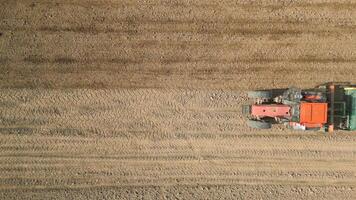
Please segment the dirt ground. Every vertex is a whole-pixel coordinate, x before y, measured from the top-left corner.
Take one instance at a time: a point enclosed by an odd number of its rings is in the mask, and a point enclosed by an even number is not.
[[[330,81],[348,81],[356,83],[356,1],[322,0],[309,1],[305,0],[222,1],[204,0],[150,0],[146,1],[130,0],[0,0],[0,199],[356,199],[356,132],[336,132],[332,134],[291,131],[279,126],[265,132],[249,129],[240,113],[242,104],[247,103],[246,91],[265,88],[310,87]]]

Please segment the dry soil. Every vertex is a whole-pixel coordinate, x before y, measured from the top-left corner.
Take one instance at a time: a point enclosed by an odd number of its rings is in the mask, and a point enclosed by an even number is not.
[[[146,1],[130,0],[0,0],[0,199],[356,199],[356,132],[336,132],[332,134],[291,131],[279,126],[267,131],[258,131],[248,128],[241,113],[241,105],[247,103],[245,91],[255,89],[282,88],[291,86],[310,87],[330,81],[356,81],[356,1],[322,0],[309,1],[305,0],[222,1],[204,0],[150,0]]]

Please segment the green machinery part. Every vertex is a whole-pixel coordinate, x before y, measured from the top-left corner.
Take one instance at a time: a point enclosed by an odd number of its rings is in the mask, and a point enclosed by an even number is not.
[[[349,121],[349,129],[352,130],[356,130],[356,87],[346,87],[345,89],[344,87],[345,93],[345,94],[347,97],[348,101],[348,105]]]

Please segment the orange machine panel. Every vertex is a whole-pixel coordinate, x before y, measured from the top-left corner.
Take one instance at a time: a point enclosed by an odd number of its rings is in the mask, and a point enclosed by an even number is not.
[[[302,102],[300,106],[300,123],[313,124],[323,124],[327,123],[327,118],[328,104],[326,103],[310,103]]]

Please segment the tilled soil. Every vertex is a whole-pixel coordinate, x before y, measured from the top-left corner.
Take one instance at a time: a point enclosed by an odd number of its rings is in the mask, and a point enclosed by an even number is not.
[[[55,1],[5,0],[0,3],[0,199],[356,199],[356,132],[338,132],[332,133],[291,131],[279,126],[267,131],[258,131],[248,128],[241,113],[241,105],[248,103],[245,91],[260,88],[310,87],[330,81],[345,81],[356,82],[356,2],[331,0],[303,1],[225,1],[197,0],[167,1],[61,0]]]

